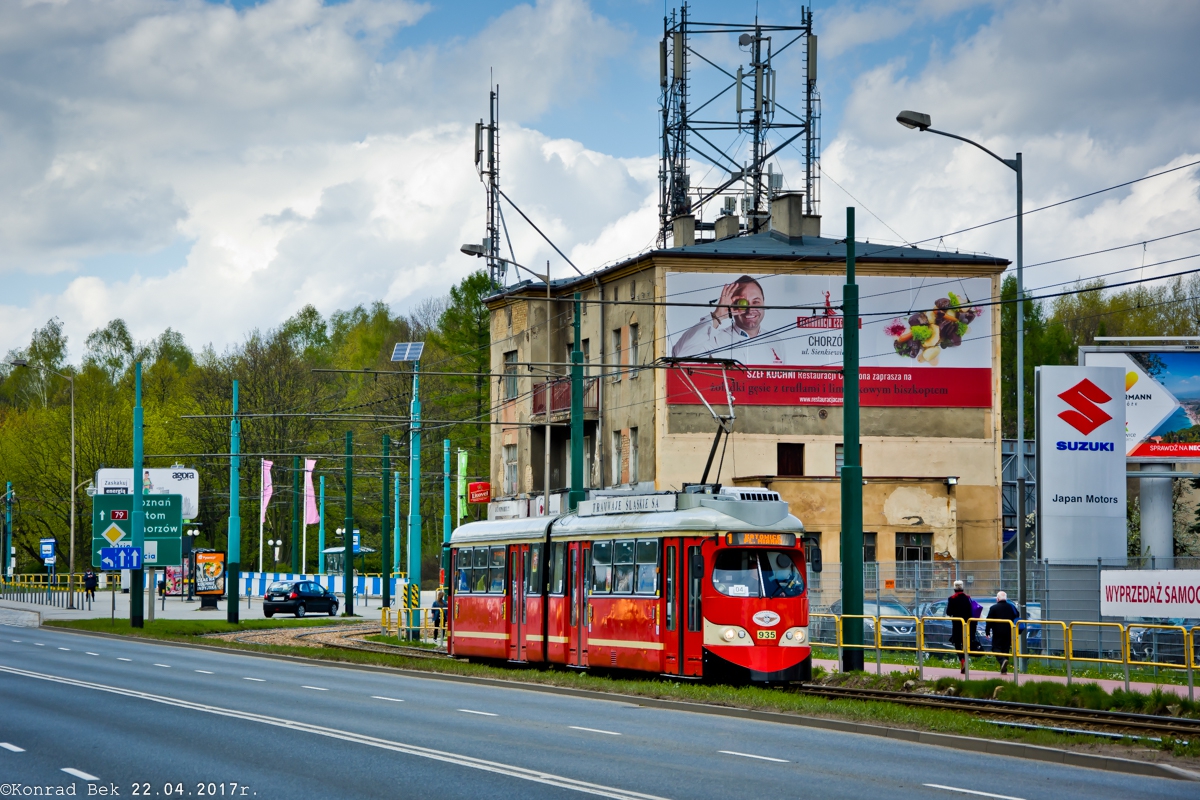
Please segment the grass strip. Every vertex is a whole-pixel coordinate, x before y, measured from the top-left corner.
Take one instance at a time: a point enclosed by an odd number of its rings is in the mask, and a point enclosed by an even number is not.
[[[1118,743],[1148,748],[1156,743],[1129,739],[1115,740],[1038,730],[998,727],[965,712],[911,706],[888,702],[814,697],[780,687],[736,686],[672,680],[657,676],[602,671],[584,672],[551,666],[510,666],[497,663],[478,663],[455,659],[433,659],[355,650],[236,642],[201,637],[214,633],[328,625],[327,620],[249,620],[238,625],[216,620],[152,620],[140,629],[112,625],[102,620],[48,620],[44,626],[118,634],[136,638],[202,644],[235,650],[287,655],[332,662],[398,668],[407,670],[529,683],[606,693],[846,720],[870,724],[1069,749]],[[915,680],[916,674],[894,673],[882,676],[863,673],[825,675],[818,667],[813,680],[826,679],[838,685],[859,685],[868,688],[900,688],[906,680]],[[936,683],[941,690],[955,683],[966,696],[992,696],[997,681],[959,681],[945,677]],[[1200,741],[1186,743],[1166,739],[1158,746],[1164,751],[1186,758],[1200,757]]]

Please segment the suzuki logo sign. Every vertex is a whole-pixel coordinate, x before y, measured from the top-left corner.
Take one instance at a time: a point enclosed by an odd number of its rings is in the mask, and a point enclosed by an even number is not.
[[[1113,399],[1090,380],[1084,379],[1057,396],[1072,408],[1057,414],[1061,419],[1069,424],[1085,436],[1090,434],[1113,417],[1100,408],[1098,404],[1108,403]]]

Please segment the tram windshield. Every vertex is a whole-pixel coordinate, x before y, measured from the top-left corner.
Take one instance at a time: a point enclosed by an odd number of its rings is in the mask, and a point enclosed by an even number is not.
[[[717,551],[712,578],[714,588],[722,594],[733,597],[758,597],[775,598],[800,596],[804,590],[803,578],[791,555],[783,551],[748,549],[722,549]]]

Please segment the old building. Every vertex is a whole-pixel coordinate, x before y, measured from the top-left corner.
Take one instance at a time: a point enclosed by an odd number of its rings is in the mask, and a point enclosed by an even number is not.
[[[716,451],[709,482],[777,490],[823,548],[826,562],[839,561],[841,434],[841,295],[845,272],[845,242],[820,236],[820,218],[801,216],[799,195],[783,195],[772,202],[772,230],[740,236],[736,216],[716,223],[716,239],[696,243],[689,217],[676,221],[676,247],[652,251],[586,276],[552,281],[549,302],[543,282],[523,282],[492,296],[492,367],[495,374],[492,453],[493,517],[541,515],[545,476],[545,416],[549,413],[551,512],[556,512],[570,476],[569,373],[574,294],[579,293],[582,348],[587,366],[584,400],[585,488],[676,489],[700,481],[719,425],[713,415],[732,416],[730,436]],[[1000,364],[999,314],[993,305],[1007,261],[994,257],[861,242],[856,245],[861,302],[862,461],[864,469],[864,525],[868,560],[997,559],[1001,557]],[[711,359],[734,359],[742,366],[723,367]]]

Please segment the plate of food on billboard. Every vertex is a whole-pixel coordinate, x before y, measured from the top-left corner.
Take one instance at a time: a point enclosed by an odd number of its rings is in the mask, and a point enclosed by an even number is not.
[[[668,353],[674,360],[730,359],[739,363],[728,375],[735,403],[766,405],[841,405],[844,314],[841,309],[844,277],[833,275],[746,275],[707,273],[669,273],[666,278],[667,298],[692,304],[667,306]],[[860,393],[863,406],[990,407],[992,403],[993,316],[991,278],[898,277],[868,276],[860,277]],[[726,402],[720,371],[699,365],[688,372],[700,393],[710,402]],[[702,402],[677,369],[668,372],[668,402],[686,404]]]

